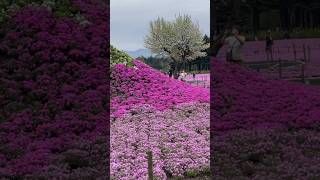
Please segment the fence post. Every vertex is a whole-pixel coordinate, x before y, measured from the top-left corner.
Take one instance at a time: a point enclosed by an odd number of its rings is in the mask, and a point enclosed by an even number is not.
[[[305,75],[304,68],[305,64],[304,63],[306,62],[302,62],[301,67],[301,75],[303,82],[305,79]]]
[[[307,60],[306,53],[306,49],[305,44],[303,44],[303,48],[304,62],[308,61]]]
[[[152,155],[152,151],[150,150],[148,151],[147,152],[148,166],[148,180],[153,180],[153,164]]]
[[[308,60],[310,63],[311,59],[311,49],[309,44],[307,48],[308,50]]]
[[[282,77],[282,61],[280,57],[279,59],[279,79],[283,78]]]
[[[275,49],[276,48],[272,47],[272,52],[275,53]]]
[[[294,55],[294,59],[295,61],[297,57],[296,56],[296,47],[294,43],[293,44],[293,51]]]
[[[271,52],[270,56],[271,55],[270,59],[271,57],[271,61],[275,60],[273,59],[275,56],[275,52],[276,54],[275,49],[276,48],[272,47]]]

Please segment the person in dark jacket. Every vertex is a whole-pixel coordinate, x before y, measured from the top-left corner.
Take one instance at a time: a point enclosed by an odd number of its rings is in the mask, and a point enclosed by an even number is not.
[[[271,35],[271,31],[269,29],[266,35],[266,49],[265,49],[267,57],[267,60],[273,60],[273,54],[272,49],[273,43],[273,39]]]

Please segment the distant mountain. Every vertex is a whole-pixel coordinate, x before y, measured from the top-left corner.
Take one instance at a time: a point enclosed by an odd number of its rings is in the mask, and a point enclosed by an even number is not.
[[[139,49],[135,51],[124,51],[127,53],[131,56],[135,58],[136,58],[140,56],[148,57],[153,56],[151,52],[149,51],[151,50],[145,49]]]

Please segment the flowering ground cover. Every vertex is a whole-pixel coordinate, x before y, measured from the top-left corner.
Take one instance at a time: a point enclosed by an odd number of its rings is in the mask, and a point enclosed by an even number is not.
[[[209,102],[209,93],[207,89],[197,87],[193,87],[181,81],[174,80],[154,69],[153,69],[138,60],[134,61],[135,68],[131,68],[121,64],[116,65],[112,70],[111,75],[111,97],[112,95],[111,104],[112,104],[111,111],[112,112],[111,117],[118,117],[133,106],[148,104],[159,110],[164,110],[179,104],[184,103],[197,101],[200,102]]]
[[[211,103],[211,135],[212,173],[214,178],[221,179],[233,179],[237,178],[248,179],[288,179],[292,178],[303,179],[315,179],[319,178],[320,174],[319,168],[314,165],[320,163],[320,141],[319,137],[320,118],[320,90],[317,86],[312,86],[280,80],[271,80],[264,76],[254,71],[235,64],[230,64],[212,58],[212,66],[211,93],[213,101]]]
[[[310,60],[306,63],[305,68],[305,76],[320,76],[320,63],[319,59],[320,51],[320,47],[319,38],[315,38],[311,39],[300,39],[278,40],[274,40],[274,60],[284,59],[285,60],[294,60],[293,45],[296,49],[296,59],[304,59],[303,44],[306,48],[306,54],[307,58],[310,55]],[[243,48],[243,58],[245,62],[256,62],[263,61],[267,60],[265,52],[265,41],[249,41],[251,42],[246,42]],[[283,72],[284,76],[291,77],[300,76],[300,67],[292,67]],[[225,45],[219,52],[217,58],[221,59],[225,59],[226,51]],[[277,68],[274,72],[267,71],[266,73],[273,77],[277,77]],[[307,49],[308,45],[310,48],[310,54]]]
[[[191,177],[208,173],[209,165],[209,90],[205,88],[195,87],[178,80],[173,79],[139,61],[134,61],[135,67],[129,67],[122,64],[115,65],[111,72],[111,135],[111,178],[118,179],[147,179],[147,162],[146,153],[150,148],[153,152],[154,174],[158,179],[165,179],[178,176],[183,177]]]
[[[44,7],[29,6],[22,8],[5,24],[1,25],[0,44],[0,177],[6,179],[107,179],[108,175],[108,141],[109,91],[107,70],[109,65],[108,56],[109,49],[108,22],[109,17],[108,12],[109,7],[101,1],[92,1],[78,0],[73,2],[90,23],[82,25],[72,19],[56,17]]]

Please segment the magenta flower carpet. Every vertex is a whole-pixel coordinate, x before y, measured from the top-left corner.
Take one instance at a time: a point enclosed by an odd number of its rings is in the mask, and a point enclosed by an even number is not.
[[[108,57],[109,31],[108,18],[108,6],[100,1],[91,0],[87,1],[78,0],[73,2],[80,10],[90,24],[83,26],[71,19],[64,17],[56,17],[44,7],[29,6],[21,9],[14,15],[10,21],[0,27],[1,34],[0,51],[1,56],[0,65],[0,177],[6,179],[105,179],[109,176],[107,171],[108,157],[108,116],[109,112],[108,97],[109,88],[107,71],[109,64]]]
[[[135,67],[129,67],[120,64],[115,66],[111,73],[111,118],[111,177],[117,179],[147,179],[147,163],[146,152],[150,149],[153,153],[154,173],[157,179],[166,179],[172,177],[186,177],[191,174],[195,175],[207,172],[209,168],[210,145],[209,140],[209,90],[205,88],[195,87],[181,81],[170,78],[162,73],[138,61],[134,61]]]
[[[247,179],[316,179],[320,177],[320,170],[317,166],[320,162],[320,151],[319,147],[320,141],[319,135],[320,115],[320,89],[316,86],[312,86],[296,83],[292,83],[282,80],[269,80],[264,76],[258,73],[235,64],[226,63],[212,58],[212,66],[211,93],[213,101],[211,103],[211,161],[213,177],[219,179],[232,179],[236,178]]]

